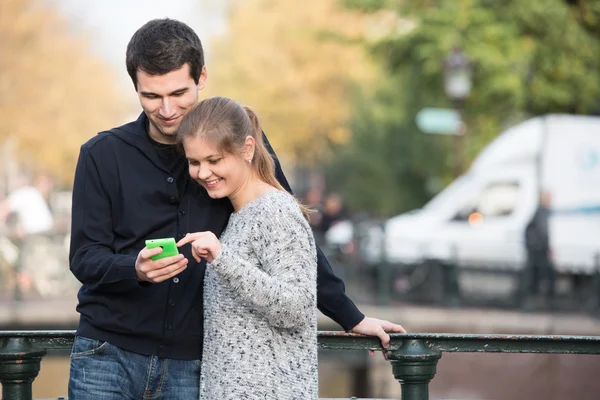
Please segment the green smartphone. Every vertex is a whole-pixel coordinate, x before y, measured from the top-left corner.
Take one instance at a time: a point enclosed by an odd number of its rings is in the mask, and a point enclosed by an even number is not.
[[[179,254],[177,246],[174,238],[161,238],[157,239],[145,240],[146,248],[150,249],[160,247],[164,250],[160,253],[151,257],[151,259],[155,261],[167,257],[174,256]]]

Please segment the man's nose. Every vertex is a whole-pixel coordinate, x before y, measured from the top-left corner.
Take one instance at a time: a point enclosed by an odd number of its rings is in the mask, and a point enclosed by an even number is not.
[[[174,108],[169,98],[165,97],[166,98],[163,98],[161,106],[160,111],[161,116],[165,118],[170,118],[172,117],[174,112]]]

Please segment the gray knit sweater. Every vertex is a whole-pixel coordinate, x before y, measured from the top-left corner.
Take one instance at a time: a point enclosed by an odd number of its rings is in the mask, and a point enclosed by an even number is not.
[[[221,238],[223,249],[217,258],[207,266],[204,287],[204,340],[201,376],[200,400],[238,400],[242,399],[307,400],[318,398],[318,383],[316,325],[316,249],[312,232],[295,199],[285,192],[276,190],[266,193],[231,215],[228,225]]]

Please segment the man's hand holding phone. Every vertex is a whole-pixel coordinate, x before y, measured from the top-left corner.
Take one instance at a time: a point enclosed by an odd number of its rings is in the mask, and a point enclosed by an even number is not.
[[[174,239],[159,239],[155,240],[150,240],[146,241],[146,247],[139,252],[135,266],[136,274],[138,281],[144,281],[154,283],[159,283],[177,275],[187,268],[188,261],[182,254],[178,254]]]

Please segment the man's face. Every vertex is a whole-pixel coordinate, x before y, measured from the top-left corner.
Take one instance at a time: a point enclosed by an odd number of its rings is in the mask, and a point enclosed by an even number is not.
[[[175,136],[184,116],[198,101],[198,91],[204,88],[206,77],[206,68],[203,69],[197,85],[190,74],[190,66],[186,64],[180,68],[163,75],[150,75],[141,70],[137,70],[137,93],[142,107],[150,122],[149,135],[158,142],[169,144],[175,143]]]

